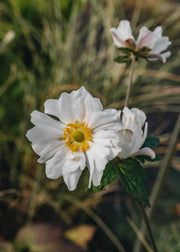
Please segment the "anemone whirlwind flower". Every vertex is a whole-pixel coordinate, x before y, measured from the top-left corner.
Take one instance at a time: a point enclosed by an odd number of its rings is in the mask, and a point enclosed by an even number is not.
[[[40,112],[35,110],[31,114],[31,121],[35,126],[27,132],[26,136],[32,143],[32,148],[40,157],[38,160],[39,163],[45,163],[45,169],[47,177],[52,179],[56,179],[62,176],[69,190],[74,190],[76,187],[83,170],[87,166],[90,172],[89,187],[91,186],[91,182],[96,186],[100,185],[101,178],[107,162],[115,157],[121,149],[118,145],[118,136],[114,128],[116,128],[120,121],[120,112],[114,109],[109,109],[103,110],[103,107],[99,99],[93,98],[89,92],[83,87],[78,90],[70,93],[63,92],[59,99],[50,99],[46,101],[44,105],[46,114]],[[51,117],[51,116],[55,116],[57,120]]]
[[[162,36],[162,27],[159,26],[155,28],[153,32],[148,29],[147,27],[143,26],[140,30],[139,35],[136,42],[134,36],[133,37],[132,32],[129,21],[125,20],[121,20],[119,24],[118,28],[111,28],[110,31],[112,35],[114,42],[115,45],[119,48],[127,48],[131,49],[135,53],[139,52],[141,55],[151,60],[155,60],[160,59],[164,63],[166,62],[166,58],[167,58],[171,55],[170,51],[164,52],[171,43],[168,37],[164,36]]]
[[[134,108],[130,109],[126,107],[123,109],[122,122],[122,128],[119,133],[120,140],[121,152],[117,156],[121,159],[125,159],[129,157],[140,155],[144,155],[149,156],[153,159],[155,158],[155,153],[148,147],[141,148],[147,136],[147,130],[148,126],[147,122],[145,123],[146,119],[146,115],[143,111],[136,108]],[[144,133],[142,129],[142,128],[144,125]]]

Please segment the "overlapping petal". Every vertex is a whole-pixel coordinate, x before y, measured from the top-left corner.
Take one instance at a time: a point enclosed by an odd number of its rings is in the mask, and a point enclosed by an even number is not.
[[[67,173],[63,174],[64,182],[65,182],[67,186],[69,191],[72,191],[76,189],[79,179],[82,173],[83,172],[79,169],[78,169],[73,173]]]
[[[101,178],[106,165],[109,160],[108,157],[110,153],[110,152],[109,148],[105,148],[98,146],[93,146],[91,149],[86,152],[87,157],[88,161],[87,164],[90,174],[89,183],[89,187],[91,187],[91,182],[96,186],[100,185]]]

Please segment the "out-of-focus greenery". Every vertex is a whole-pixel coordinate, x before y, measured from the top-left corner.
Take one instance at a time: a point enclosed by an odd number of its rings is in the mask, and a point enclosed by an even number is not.
[[[85,191],[88,178],[86,173],[81,179],[77,190],[73,192],[68,192],[61,178],[53,181],[46,178],[44,174],[44,165],[37,164],[37,158],[25,136],[27,130],[32,127],[30,120],[30,113],[35,109],[43,111],[43,104],[47,98],[58,98],[61,92],[74,90],[83,85],[95,96],[100,98],[105,107],[122,108],[129,78],[129,70],[125,64],[119,65],[112,60],[117,56],[117,50],[114,46],[109,30],[112,27],[117,27],[120,20],[127,19],[131,21],[133,32],[137,36],[139,29],[144,25],[151,29],[159,25],[163,26],[163,34],[169,37],[172,42],[170,49],[172,55],[165,64],[158,62],[150,64],[142,60],[136,64],[132,94],[130,101],[130,106],[137,106],[147,113],[149,124],[149,130],[155,135],[160,137],[162,147],[156,150],[163,156],[171,133],[175,123],[177,114],[180,110],[179,61],[180,54],[178,46],[180,41],[179,3],[174,1],[147,0],[131,1],[115,0],[111,1],[107,0],[80,0],[76,1],[70,0],[5,0],[0,2],[0,145],[0,158],[1,162],[0,175],[0,209],[1,235],[3,239],[13,240],[18,230],[28,222],[49,222],[58,224],[66,229],[80,224],[93,222],[98,228],[97,213],[102,220],[108,224],[112,231],[119,239],[127,251],[132,251],[133,243],[135,237],[125,218],[129,213],[132,218],[138,216],[138,209],[132,209],[133,205],[122,188],[117,182],[107,191],[93,194]],[[179,239],[180,231],[174,222],[180,215],[172,213],[172,208],[178,203],[179,191],[179,159],[177,155],[172,164],[172,170],[166,183],[166,202],[162,197],[157,210],[157,216],[162,218],[158,223],[156,217],[153,225],[158,243],[159,251],[178,252],[180,248]],[[101,226],[97,231],[89,246],[94,251],[117,251]],[[152,186],[159,163],[155,163],[154,168],[149,169],[149,178],[148,187]],[[8,35],[10,31],[14,32],[15,37]],[[171,231],[167,228],[170,222]],[[176,151],[180,150],[179,144]],[[167,235],[169,230],[171,236]]]

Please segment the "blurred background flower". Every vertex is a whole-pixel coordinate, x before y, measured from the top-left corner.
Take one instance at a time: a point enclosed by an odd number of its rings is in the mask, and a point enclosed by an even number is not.
[[[67,231],[84,224],[96,226],[93,230],[89,227],[89,234],[86,245],[82,249],[89,248],[90,251],[117,251],[120,245],[117,241],[116,236],[127,251],[133,251],[133,245],[136,238],[136,234],[125,217],[130,217],[138,227],[140,220],[140,214],[138,208],[128,196],[118,180],[109,189],[99,193],[93,193],[85,190],[87,183],[87,176],[83,176],[76,191],[68,192],[61,178],[55,181],[47,179],[44,174],[44,166],[37,163],[37,155],[33,153],[30,145],[25,136],[27,129],[31,128],[30,119],[30,113],[36,109],[42,111],[44,101],[50,98],[56,98],[64,91],[69,92],[83,85],[95,96],[100,98],[106,108],[122,108],[129,77],[129,70],[124,63],[120,65],[113,61],[116,54],[116,49],[112,44],[112,38],[109,32],[111,27],[116,27],[119,21],[125,19],[130,20],[134,36],[137,37],[140,27],[145,26],[152,31],[157,26],[163,26],[163,36],[168,36],[173,45],[169,46],[172,55],[164,65],[160,61],[150,64],[142,60],[135,67],[134,81],[130,101],[130,107],[138,107],[146,113],[149,124],[149,133],[160,138],[160,146],[155,150],[163,159],[180,109],[179,62],[179,49],[180,35],[179,17],[180,7],[178,1],[142,0],[130,1],[117,0],[111,1],[105,0],[95,1],[81,0],[77,1],[69,0],[40,0],[36,1],[12,0],[5,0],[0,2],[0,137],[0,157],[1,161],[0,178],[0,239],[8,251],[34,251],[26,242],[25,248],[17,248],[16,242],[18,231],[29,223],[48,223],[58,225],[64,238]],[[158,203],[152,225],[159,251],[179,251],[180,222],[178,211],[174,211],[179,203],[180,195],[180,160],[179,156],[180,148],[180,142],[176,143],[176,151],[170,165],[170,170]],[[155,161],[152,165],[146,164],[148,176],[146,183],[147,189],[151,191],[160,163]],[[3,47],[4,39],[7,43]],[[6,252],[4,248],[0,250]],[[9,32],[10,36],[6,37]]]

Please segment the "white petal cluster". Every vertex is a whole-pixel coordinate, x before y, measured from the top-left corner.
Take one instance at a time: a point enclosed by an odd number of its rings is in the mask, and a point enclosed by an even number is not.
[[[110,29],[114,42],[115,45],[119,48],[129,48],[137,50],[142,50],[140,49],[145,48],[150,49],[148,54],[147,57],[151,60],[155,60],[160,59],[164,63],[166,62],[166,58],[167,58],[171,55],[170,51],[164,52],[171,43],[168,37],[164,36],[162,36],[162,27],[156,27],[154,31],[153,32],[151,31],[146,27],[145,26],[140,29],[139,35],[136,42],[132,34],[132,32],[129,21],[125,20],[121,20],[119,24],[118,28],[112,28]]]
[[[31,121],[35,126],[27,132],[26,136],[32,143],[32,148],[40,157],[38,160],[39,163],[45,163],[46,174],[48,178],[55,179],[63,176],[65,182],[69,190],[74,190],[76,187],[83,170],[87,166],[90,172],[89,187],[91,186],[91,182],[96,186],[100,185],[101,178],[107,162],[117,156],[121,149],[118,143],[119,140],[117,131],[113,130],[114,129],[120,127],[120,111],[113,109],[104,110],[99,99],[93,98],[89,92],[83,86],[79,90],[68,93],[62,93],[59,99],[50,99],[46,101],[44,105],[45,109],[45,114],[38,111],[33,111],[31,115]],[[55,116],[57,120],[51,117],[51,116]]]
[[[120,145],[122,149],[118,155],[120,159],[124,159],[128,157],[132,157],[138,155],[144,155],[152,157],[150,158],[155,158],[155,154],[150,148],[146,147],[140,149],[144,142],[147,136],[147,126],[148,128],[147,121],[145,124],[146,118],[146,116],[144,112],[136,108],[134,108],[130,109],[126,107],[123,109],[122,122],[122,128],[119,133],[120,141]],[[144,133],[142,129],[142,128],[144,125]]]

